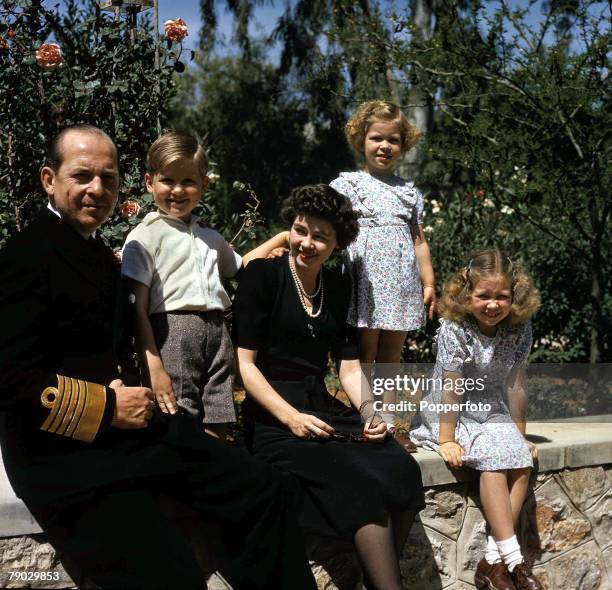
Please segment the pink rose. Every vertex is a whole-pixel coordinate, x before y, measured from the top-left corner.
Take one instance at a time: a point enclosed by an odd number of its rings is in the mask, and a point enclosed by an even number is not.
[[[36,52],[36,60],[39,66],[45,69],[50,70],[54,69],[63,63],[63,61],[61,49],[59,45],[52,43],[43,43]]]
[[[121,209],[121,215],[125,218],[129,218],[138,215],[141,209],[140,205],[135,201],[127,200],[122,204]]]
[[[182,41],[188,34],[187,26],[184,20],[179,18],[175,20],[168,20],[164,22],[164,26],[165,36],[170,40],[178,43]]]

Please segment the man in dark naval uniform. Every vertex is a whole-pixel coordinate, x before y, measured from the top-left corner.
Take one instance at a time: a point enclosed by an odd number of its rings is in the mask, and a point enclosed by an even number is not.
[[[90,125],[67,128],[54,140],[40,176],[50,207],[0,251],[0,376],[1,442],[5,466],[14,489],[32,511],[56,548],[76,564],[90,581],[101,588],[206,588],[204,577],[195,560],[194,551],[171,518],[158,507],[159,494],[167,494],[219,523],[231,568],[228,577],[236,589],[315,588],[294,514],[294,482],[238,449],[199,432],[189,418],[158,412],[149,388],[125,386],[121,379],[121,329],[118,263],[97,230],[110,215],[118,198],[119,178],[116,146],[104,132]]]

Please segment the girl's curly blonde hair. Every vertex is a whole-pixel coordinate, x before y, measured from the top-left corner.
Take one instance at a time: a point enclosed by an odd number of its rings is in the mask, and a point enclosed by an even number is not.
[[[540,296],[532,280],[519,262],[513,262],[502,252],[498,249],[481,251],[473,255],[467,266],[463,267],[448,281],[444,284],[442,296],[439,305],[440,316],[461,324],[471,313],[470,296],[475,286],[480,280],[493,276],[503,276],[511,286],[512,296],[512,303],[508,317],[504,319],[504,323],[511,325],[524,324],[530,319],[540,306]]]
[[[369,128],[374,122],[398,122],[401,139],[401,150],[403,154],[412,148],[417,142],[421,135],[420,131],[410,123],[400,108],[395,103],[379,100],[371,100],[361,104],[345,125],[345,134],[350,145],[358,152],[363,153],[365,138]]]

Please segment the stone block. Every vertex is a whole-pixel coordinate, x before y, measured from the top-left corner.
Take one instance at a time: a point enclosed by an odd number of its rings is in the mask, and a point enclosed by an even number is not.
[[[543,590],[552,590],[550,579],[548,571],[545,567],[533,567],[532,570],[534,574],[540,582],[542,586]]]
[[[566,553],[550,562],[550,568],[555,589],[590,590],[601,590],[602,586],[607,580],[607,575],[597,545],[593,540]]]
[[[602,553],[603,560],[606,571],[606,581],[607,585],[605,590],[612,590],[612,547],[610,547],[605,550]]]
[[[553,478],[535,492],[535,505],[531,504],[529,532],[527,531],[528,542],[534,545],[535,556],[540,562],[544,562],[583,543],[591,537],[591,525],[587,518],[573,507],[572,503],[558,483]]]
[[[612,460],[612,442],[608,433],[607,435],[600,435],[596,441],[589,440],[583,443],[575,443],[567,447],[566,454],[566,466],[572,468],[587,466],[609,464]],[[603,425],[609,429],[609,424]]]
[[[342,565],[340,560],[335,560],[335,563],[329,563],[325,565],[321,564],[311,564],[311,568],[317,585],[317,590],[355,590],[362,588],[360,573],[356,579],[348,572],[342,571]],[[331,570],[327,568],[331,566]]]
[[[594,504],[604,492],[606,488],[606,475],[602,466],[596,467],[587,467],[579,469],[565,470],[560,473],[558,477],[567,491],[570,498],[573,502],[582,512]]]
[[[466,481],[470,481],[477,478],[477,471],[467,468],[451,469],[444,461],[437,452],[420,448],[413,456],[419,464],[422,473],[423,485],[427,487],[451,484]]]
[[[427,526],[455,540],[456,540],[461,527],[466,506],[466,501],[461,492],[463,491],[461,485],[432,488],[426,491],[425,495],[426,507],[419,515],[422,523]]]
[[[486,546],[486,522],[481,511],[475,507],[468,507],[460,535],[457,544],[457,578],[461,581],[473,584],[474,580],[474,575],[478,561],[483,557]]]
[[[566,467],[566,445],[562,442],[552,442],[550,443],[542,443],[538,444],[538,456],[535,467],[538,473],[543,473],[560,470]]]
[[[444,590],[474,590],[475,586],[472,584],[467,583],[462,581],[458,581],[444,588]]]
[[[536,477],[535,475],[535,480],[534,489],[536,489],[540,487],[545,483],[550,480],[553,476],[551,473],[537,473]]]
[[[12,537],[30,535],[42,533],[42,529],[21,500],[15,497],[14,498],[3,496],[0,489],[0,535],[3,537]],[[0,468],[0,480],[2,476],[2,473]]]
[[[592,525],[592,533],[595,539],[598,543],[600,547],[605,548],[612,545],[612,488],[609,488],[607,492],[601,497],[599,501],[585,512]]]
[[[536,502],[534,494],[529,494],[524,503],[519,522],[519,531],[517,535],[524,556],[529,563],[538,563],[541,553],[540,540],[536,525]]]
[[[223,577],[220,573],[216,572],[208,577],[206,581],[207,585],[207,590],[233,590],[229,584]]]
[[[456,581],[456,545],[454,541],[432,529],[425,527],[417,519],[413,526],[400,561],[400,568],[404,585],[412,590],[441,590]]]
[[[479,485],[479,481],[473,481],[466,484],[466,489],[467,503],[468,507],[476,507],[482,510],[482,504],[480,498]]]
[[[0,588],[45,588],[54,589],[75,588],[76,586],[59,561],[52,546],[44,541],[44,535],[9,537],[0,539]],[[34,577],[38,571],[39,575],[44,573],[45,580],[37,579],[10,579],[10,572],[18,572],[22,575]]]
[[[317,585],[318,590],[352,590],[361,587],[362,571],[350,544],[343,543],[315,542],[309,543],[309,552],[311,559],[311,566]]]

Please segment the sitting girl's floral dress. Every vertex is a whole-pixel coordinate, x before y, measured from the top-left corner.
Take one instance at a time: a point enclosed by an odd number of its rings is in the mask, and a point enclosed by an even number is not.
[[[430,388],[424,392],[422,402],[428,402],[428,407],[422,409],[416,417],[410,437],[417,444],[431,450],[438,450],[440,413],[432,405],[445,402],[442,388],[450,372],[462,376],[465,391],[459,403],[470,403],[459,412],[454,439],[465,449],[464,464],[480,471],[489,471],[532,467],[533,463],[529,447],[511,417],[509,406],[507,378],[513,368],[525,366],[532,342],[531,323],[514,326],[500,325],[495,336],[489,337],[481,333],[474,319],[466,319],[462,325],[442,318],[436,341],[437,351],[436,362]]]

